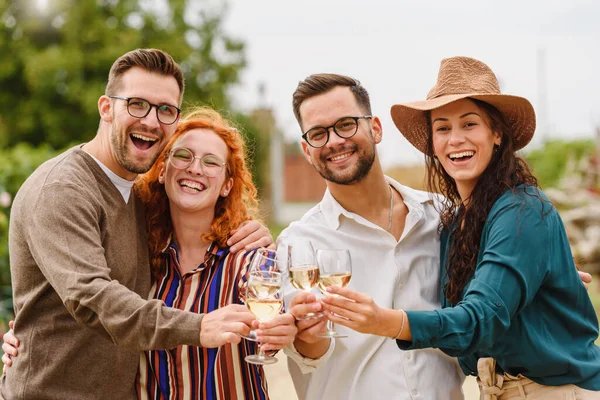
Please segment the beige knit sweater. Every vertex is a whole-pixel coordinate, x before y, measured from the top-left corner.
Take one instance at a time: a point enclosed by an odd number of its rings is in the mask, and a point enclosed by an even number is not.
[[[151,285],[144,215],[141,202],[132,195],[127,203],[95,161],[77,146],[40,166],[25,182],[16,196],[11,212],[9,235],[9,245],[15,314],[15,335],[21,340],[20,353],[0,383],[1,395],[8,399],[123,399],[131,397],[141,349],[173,348],[182,344],[198,346],[201,316],[167,307],[157,300],[146,300]]]

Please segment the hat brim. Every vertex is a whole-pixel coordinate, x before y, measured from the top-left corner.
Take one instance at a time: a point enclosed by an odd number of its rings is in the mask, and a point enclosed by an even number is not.
[[[464,94],[448,95],[428,100],[394,105],[391,109],[391,116],[397,128],[410,143],[421,152],[426,153],[427,140],[429,133],[427,127],[428,123],[425,112],[436,109],[458,100],[466,98],[471,98],[483,101],[490,104],[499,110],[507,121],[513,135],[515,150],[519,150],[526,146],[532,139],[536,125],[535,112],[532,105],[527,99],[517,96],[502,94]]]

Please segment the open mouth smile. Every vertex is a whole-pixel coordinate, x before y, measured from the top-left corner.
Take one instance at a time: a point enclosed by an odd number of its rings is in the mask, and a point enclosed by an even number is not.
[[[141,134],[137,133],[132,133],[129,135],[135,147],[141,150],[147,150],[151,148],[154,144],[158,142],[158,139]]]
[[[332,161],[335,162],[346,159],[347,158],[351,156],[351,155],[355,153],[353,151],[347,152],[330,157],[327,158],[328,161]]]
[[[469,160],[474,156],[475,152],[473,151],[461,151],[463,152],[458,152],[449,154],[448,157],[452,162],[465,162]]]
[[[183,188],[190,189],[196,192],[201,192],[205,190],[206,186],[199,182],[190,180],[188,179],[182,179],[178,181],[178,184]]]

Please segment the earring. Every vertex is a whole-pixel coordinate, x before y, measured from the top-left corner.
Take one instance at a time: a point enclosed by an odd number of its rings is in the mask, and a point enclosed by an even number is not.
[[[494,153],[498,153],[497,152],[500,146],[500,144],[494,144],[493,151]]]

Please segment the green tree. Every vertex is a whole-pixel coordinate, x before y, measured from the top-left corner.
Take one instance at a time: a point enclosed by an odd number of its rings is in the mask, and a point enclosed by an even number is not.
[[[57,151],[53,150],[47,145],[43,145],[36,148],[26,143],[21,143],[9,149],[0,149],[0,325],[8,320],[12,313],[12,307],[10,281],[10,273],[8,251],[8,224],[10,203],[18,189],[28,176],[43,162],[57,154]]]
[[[40,164],[72,144],[90,140],[95,134],[99,120],[97,105],[98,98],[104,91],[110,67],[116,58],[134,48],[162,48],[181,64],[186,80],[184,108],[189,104],[206,104],[220,111],[230,109],[229,89],[239,82],[239,76],[246,64],[244,43],[223,31],[222,21],[228,9],[225,2],[202,2],[187,0],[0,0],[0,128],[0,199],[13,198],[26,177]],[[10,274],[7,243],[9,207],[0,201],[0,323],[11,310],[10,295]],[[259,165],[266,157],[261,153],[266,147],[251,120],[243,114],[233,112],[229,115],[240,125],[248,143],[251,166]],[[256,167],[254,176],[259,189],[262,181]]]
[[[229,108],[228,89],[239,81],[239,75],[246,63],[243,43],[223,32],[222,19],[227,10],[226,4],[210,2],[211,6],[197,6],[204,3],[181,0],[154,2],[135,0],[45,0],[0,0],[0,85],[3,89],[0,95],[0,147],[7,147],[23,141],[36,145],[46,142],[54,148],[63,148],[69,143],[88,140],[94,135],[98,122],[97,99],[104,91],[109,69],[116,58],[132,49],[142,47],[157,47],[169,52],[181,65],[186,78],[186,102],[207,104],[218,109]],[[38,3],[48,4],[42,10]]]
[[[591,140],[580,140],[570,141],[554,140],[546,143],[543,148],[535,150],[525,155],[525,157],[542,187],[542,188],[555,187],[559,182],[565,171],[569,158],[572,157],[577,161],[595,151],[595,143]]]

